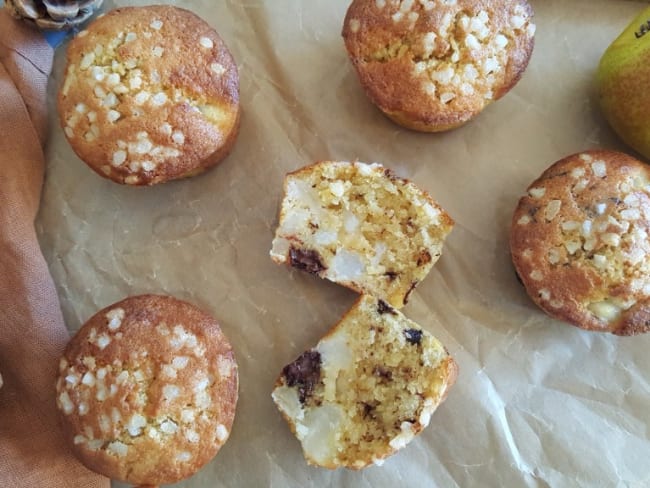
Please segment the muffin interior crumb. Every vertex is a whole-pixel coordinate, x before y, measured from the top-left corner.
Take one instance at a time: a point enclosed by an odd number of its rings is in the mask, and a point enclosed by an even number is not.
[[[423,192],[407,181],[397,177],[378,164],[329,162],[321,163],[289,175],[285,183],[286,194],[282,204],[281,217],[270,255],[277,261],[289,263],[298,268],[379,296],[395,307],[401,307],[416,284],[423,279],[440,255],[443,243],[453,224],[444,211]]]
[[[285,367],[279,385],[273,392],[274,401],[294,425],[296,435],[301,442],[306,456],[311,462],[328,467],[341,466],[360,468],[372,462],[380,463],[383,458],[404,446],[427,425],[450,380],[446,366],[447,354],[443,347],[435,338],[386,304],[369,297],[362,297],[359,302],[327,336],[321,340],[315,348],[302,355],[296,362]],[[309,389],[304,389],[305,381],[312,383]],[[310,355],[311,361],[305,362],[305,355]]]

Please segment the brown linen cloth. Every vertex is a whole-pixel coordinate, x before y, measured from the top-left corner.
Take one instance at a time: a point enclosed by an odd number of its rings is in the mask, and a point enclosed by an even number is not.
[[[0,9],[0,371],[4,384],[0,390],[0,486],[15,488],[41,488],[108,487],[110,481],[89,471],[76,461],[64,442],[57,419],[54,394],[54,384],[59,358],[68,339],[55,289],[37,241],[34,223],[39,204],[44,168],[42,145],[45,141],[46,119],[46,86],[52,63],[53,53],[39,32],[26,24],[12,19],[4,9]]]

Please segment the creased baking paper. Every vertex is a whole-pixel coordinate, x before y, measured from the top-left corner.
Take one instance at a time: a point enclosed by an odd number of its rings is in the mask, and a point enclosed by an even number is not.
[[[219,486],[256,487],[353,486],[357,487],[580,486],[650,486],[649,334],[631,339],[585,332],[549,319],[532,304],[515,278],[507,244],[510,218],[521,192],[551,163],[569,154],[594,147],[624,149],[599,114],[593,80],[600,54],[644,5],[640,2],[595,0],[532,0],[537,28],[535,51],[523,79],[510,93],[465,127],[444,134],[419,134],[395,126],[367,101],[347,58],[340,33],[347,5],[345,0],[281,0],[205,1],[166,2],[193,10],[216,28],[229,46],[239,66],[243,115],[239,140],[229,158],[203,176],[150,188],[126,188],[98,177],[76,157],[64,139],[55,114],[56,91],[63,73],[65,46],[59,48],[50,89],[51,128],[45,189],[37,225],[42,247],[56,282],[69,330],[74,331],[97,310],[128,295],[151,292],[171,294],[193,302],[216,316],[235,347],[240,368],[240,399],[232,436],[216,458],[196,475],[176,486],[199,488]],[[273,264],[268,257],[285,173],[312,162],[326,159],[378,161],[429,191],[457,222],[438,264],[413,295],[404,312],[445,343],[461,367],[458,382],[423,434],[381,467],[334,472],[307,466],[295,439],[271,402],[270,391],[282,366],[316,343],[354,301],[353,293],[309,275]],[[147,2],[108,1],[104,6],[142,5]]]

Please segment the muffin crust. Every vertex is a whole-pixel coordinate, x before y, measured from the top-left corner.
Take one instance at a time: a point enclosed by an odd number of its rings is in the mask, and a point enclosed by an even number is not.
[[[227,155],[235,141],[238,132],[240,111],[237,68],[226,46],[213,28],[189,11],[169,6],[118,8],[95,20],[70,43],[65,77],[59,93],[59,114],[64,133],[77,155],[99,174],[116,182],[132,185],[150,185],[197,174],[214,165]]]
[[[168,484],[190,476],[212,458],[226,441],[230,433],[235,413],[238,383],[237,367],[231,346],[214,319],[188,303],[167,296],[146,295],[128,298],[104,309],[91,318],[70,341],[60,362],[57,384],[57,403],[66,436],[75,454],[88,468],[114,479],[137,484]]]
[[[342,33],[349,56],[357,72],[360,82],[370,99],[391,119],[403,126],[420,131],[435,132],[452,129],[465,123],[482,111],[489,103],[502,97],[518,82],[526,67],[533,50],[535,27],[531,20],[533,12],[526,0],[354,0],[348,9]]]
[[[610,332],[620,335],[632,335],[648,331],[650,327],[650,173],[648,166],[625,154],[603,150],[598,150],[572,155],[554,164],[529,186],[527,194],[521,198],[513,216],[510,240],[513,263],[528,293],[535,303],[551,316],[587,330]]]

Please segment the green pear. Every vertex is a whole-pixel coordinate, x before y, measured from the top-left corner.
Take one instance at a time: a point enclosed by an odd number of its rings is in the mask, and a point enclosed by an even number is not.
[[[623,141],[645,157],[650,159],[650,7],[639,14],[607,49],[600,60],[597,77],[601,108],[610,125]]]

